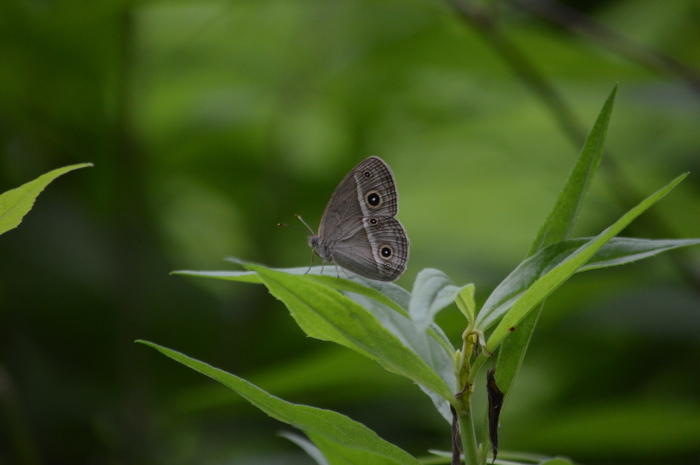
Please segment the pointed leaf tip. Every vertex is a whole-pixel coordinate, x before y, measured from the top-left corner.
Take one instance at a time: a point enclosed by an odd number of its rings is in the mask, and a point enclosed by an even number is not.
[[[79,164],[71,165],[56,169],[42,175],[37,178],[18,187],[5,192],[0,195],[0,234],[15,228],[20,224],[24,217],[32,208],[37,197],[45,188],[49,184],[58,177],[70,171],[90,166],[94,166],[90,163]]]

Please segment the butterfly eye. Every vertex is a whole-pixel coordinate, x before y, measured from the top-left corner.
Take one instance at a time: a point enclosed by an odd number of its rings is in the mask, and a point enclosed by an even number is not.
[[[372,175],[370,171],[365,171],[363,174],[366,179],[372,178],[371,177]]]
[[[379,249],[381,257],[386,260],[390,259],[393,254],[393,251],[391,247],[387,245],[381,245]]]
[[[382,201],[382,199],[378,191],[374,190],[372,190],[366,194],[365,199],[368,205],[372,208],[376,208],[381,205]]]

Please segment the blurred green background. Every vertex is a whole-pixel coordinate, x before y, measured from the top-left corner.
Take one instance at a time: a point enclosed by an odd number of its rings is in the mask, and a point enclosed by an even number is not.
[[[475,282],[479,302],[521,261],[572,167],[585,135],[615,82],[620,86],[608,138],[609,153],[584,207],[575,236],[598,234],[637,200],[686,170],[691,176],[623,235],[642,237],[700,238],[700,6],[697,1],[611,0],[547,3],[465,1],[457,5],[435,0],[294,0],[168,1],[2,0],[0,7],[0,189],[6,191],[59,166],[89,161],[96,167],[66,174],[48,187],[19,228],[0,237],[0,464],[312,464],[311,460],[277,432],[288,429],[213,382],[132,341],[142,337],[245,377],[287,400],[337,410],[375,429],[381,436],[420,456],[429,448],[449,449],[449,427],[417,387],[360,356],[304,336],[281,304],[256,286],[168,275],[176,269],[236,269],[221,259],[231,255],[273,266],[305,266],[310,258],[304,233],[274,226],[279,222],[295,223],[295,212],[316,227],[331,192],[350,168],[369,155],[382,156],[394,169],[401,198],[399,217],[409,233],[412,247],[408,270],[398,283],[408,288],[423,267],[442,268],[459,284]],[[549,299],[522,371],[501,419],[501,448],[565,455],[589,464],[697,464],[700,459],[700,251],[696,247],[631,265],[577,275]],[[465,323],[453,308],[438,319],[456,341]]]

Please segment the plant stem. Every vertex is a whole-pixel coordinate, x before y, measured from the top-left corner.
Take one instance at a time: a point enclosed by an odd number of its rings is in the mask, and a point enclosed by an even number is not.
[[[457,404],[453,413],[456,412],[461,440],[461,448],[466,465],[478,465],[479,456],[477,442],[472,414],[471,403],[471,397],[473,393],[473,378],[475,373],[472,369],[470,362],[475,346],[479,346],[479,336],[473,331],[473,319],[471,319],[467,328],[462,336],[463,343],[462,350],[458,351],[459,355],[457,359],[456,374],[459,392],[456,395]],[[481,365],[485,361],[485,357],[482,358]]]
[[[477,452],[477,447],[476,438],[471,410],[470,399],[470,395],[465,406],[470,409],[466,413],[458,412],[458,418],[460,429],[462,447],[462,451],[464,455],[466,465],[478,465]]]

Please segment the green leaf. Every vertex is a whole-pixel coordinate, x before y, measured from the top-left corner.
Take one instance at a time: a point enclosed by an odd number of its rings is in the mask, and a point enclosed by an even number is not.
[[[40,176],[34,180],[27,183],[17,188],[7,191],[0,195],[0,234],[4,233],[17,227],[21,222],[23,218],[32,208],[35,200],[48,184],[58,177],[70,171],[94,165],[90,163],[84,163],[64,167],[53,170]]]
[[[232,281],[248,283],[263,284],[260,278],[255,272],[249,271],[206,271],[184,270],[171,271],[171,274],[178,275],[209,278]]]
[[[413,351],[406,346],[397,336],[381,324],[377,318],[365,308],[343,295],[305,276],[293,275],[278,271],[274,271],[258,265],[245,265],[248,269],[256,271],[272,295],[283,301],[299,325],[309,336],[338,343],[379,362],[383,366],[390,371],[402,375],[431,390],[445,399],[452,400],[453,396],[449,385]],[[407,323],[405,328],[413,327],[411,321],[393,311],[388,314],[395,320],[402,317]]]
[[[301,448],[319,465],[329,465],[322,452],[311,442],[305,438],[300,435],[289,432],[280,432],[279,435],[289,440],[297,445]]]
[[[276,397],[243,379],[177,352],[147,341],[136,341],[154,348],[171,358],[227,386],[273,418],[301,429],[310,435],[322,437],[352,449],[366,451],[387,459],[386,464],[417,465],[419,462],[409,454],[396,446],[385,441],[367,427],[341,414],[331,411],[298,404],[293,404]]]
[[[395,309],[406,316],[408,316],[407,311],[409,307],[410,293],[400,286],[392,282],[386,282],[369,279],[347,271],[341,268],[337,268],[329,266],[318,266],[316,267],[308,267],[277,269],[276,270],[294,274],[306,275],[327,285],[338,290],[349,290],[375,299],[380,293],[381,299],[386,298],[391,301],[386,304]],[[226,260],[228,261],[242,265],[246,262],[235,257],[230,257]],[[361,285],[361,287],[346,288],[348,281]],[[377,292],[373,294],[365,294],[367,288]],[[342,274],[343,280],[338,276]]]
[[[447,386],[456,386],[456,380],[454,370],[454,364],[452,358],[454,351],[446,337],[440,328],[434,324],[427,332],[417,328],[414,322],[373,299],[358,295],[350,295],[350,297],[377,318],[383,327],[392,332],[407,347],[416,354],[436,373],[440,376]],[[447,422],[451,423],[452,417],[447,399],[422,385],[417,385],[430,397],[436,408]]]
[[[464,286],[457,297],[455,301],[458,307],[471,325],[475,323],[476,308],[475,295],[475,288],[474,284],[469,284]]]
[[[408,316],[410,294],[403,288],[393,283],[371,280],[352,274],[346,279],[336,278],[332,267],[302,267],[278,269],[274,270],[297,275],[306,275],[307,277],[334,289],[344,291],[349,291],[369,297],[381,302],[405,316]],[[263,283],[255,271],[205,271],[179,270],[171,273],[174,274],[210,278],[260,284]],[[231,257],[230,261],[240,264],[245,262]]]
[[[528,254],[528,258],[540,250],[550,244],[561,241],[567,238],[577,219],[580,209],[593,177],[601,160],[609,123],[618,86],[615,86],[605,102],[595,123],[585,142],[584,147],[574,168],[548,217],[541,227]]]
[[[507,335],[511,332],[511,328],[516,328],[523,318],[538,304],[589,260],[607,242],[621,231],[643,212],[663,197],[680,182],[687,174],[683,174],[675,179],[670,183],[647,198],[620,218],[617,222],[580,247],[562,262],[538,279],[523,293],[518,297],[510,310],[505,315],[488,339],[487,349],[492,352],[496,349]],[[483,322],[488,315],[486,315],[482,318]]]
[[[617,89],[615,85],[603,106],[587,138],[582,151],[576,164],[556,202],[554,207],[540,229],[528,254],[528,258],[547,246],[568,238],[578,216],[580,209],[603,154],[603,150]],[[536,309],[526,315],[519,325],[518,331],[507,338],[501,348],[496,364],[496,376],[497,382],[503,392],[508,395],[513,381],[522,363],[533,332],[544,304],[543,299]]]
[[[535,281],[568,258],[593,238],[579,238],[552,244],[520,264],[492,293],[485,303],[477,320],[479,329],[486,330],[512,307],[520,295],[532,285]],[[579,268],[577,272],[625,264],[653,256],[668,250],[687,246],[700,244],[700,239],[658,240],[627,238],[613,238],[608,242],[584,265]]]
[[[654,256],[665,251],[687,246],[700,244],[700,239],[661,239],[657,240],[630,238],[614,238],[603,246],[593,257],[593,258],[577,271],[583,271],[620,265],[629,263]]]
[[[394,284],[365,279],[356,275],[350,275],[351,281],[321,274],[323,267],[303,267],[274,270],[295,275],[302,275],[306,279],[346,293],[350,299],[361,305],[376,317],[383,326],[390,331],[406,346],[419,356],[433,371],[439,375],[448,386],[455,386],[455,381],[452,358],[454,349],[446,335],[437,325],[431,324],[427,331],[417,329],[414,322],[408,318],[408,312],[404,309],[409,307],[410,294],[402,288]],[[255,271],[235,272],[218,272],[178,271],[177,274],[259,283],[263,282]],[[421,388],[431,399],[440,413],[447,421],[451,421],[451,414],[445,397],[419,384]],[[335,274],[332,268],[325,267],[325,272]],[[237,259],[233,259],[236,263],[245,264]]]
[[[352,299],[371,310],[378,308],[367,300],[361,300],[357,296],[365,296],[397,312],[404,317],[409,318],[408,308],[411,296],[406,290],[396,284],[367,279],[354,274],[348,279],[337,278],[326,274],[322,275],[323,267],[301,268],[296,268],[274,269],[274,270],[297,275],[304,275],[308,279],[345,293]],[[261,284],[262,281],[255,271],[199,271],[184,270],[172,272],[175,274]],[[432,323],[428,329],[428,334],[440,344],[448,356],[452,357],[454,350],[449,340],[440,327]],[[380,312],[372,311],[382,321],[386,321],[383,317],[384,311],[383,308]],[[394,328],[388,327],[401,339],[408,335],[401,332],[394,331]],[[230,259],[240,264],[245,263],[237,259]],[[409,330],[410,335],[417,332],[414,330]]]
[[[369,365],[367,360],[354,352],[336,345],[326,345],[324,349],[301,355],[283,364],[275,364],[269,367],[264,366],[249,375],[249,381],[259,385],[275,386],[275,391],[278,395],[286,397],[307,393],[312,390],[337,390],[339,386],[354,390],[360,389],[364,383],[372,383],[372,392],[388,393],[397,388],[400,383],[405,383],[404,378],[383,376],[384,369],[379,364]],[[244,400],[224,386],[218,384],[204,383],[179,389],[177,393],[172,399],[172,406],[179,412],[185,414],[205,414],[234,406]]]
[[[430,268],[426,268],[419,272],[415,281],[409,304],[409,313],[411,318],[416,324],[419,330],[425,330],[431,325],[436,314],[441,310],[453,303],[462,290],[468,286],[455,286],[452,282],[442,271]]]
[[[434,449],[427,450],[431,455],[419,457],[418,459],[422,464],[427,465],[437,465],[450,464],[452,460],[452,451],[442,451]]]
[[[313,433],[308,433],[309,437],[322,453],[330,465],[391,465],[397,463],[391,459],[373,452],[350,447],[344,445]]]

